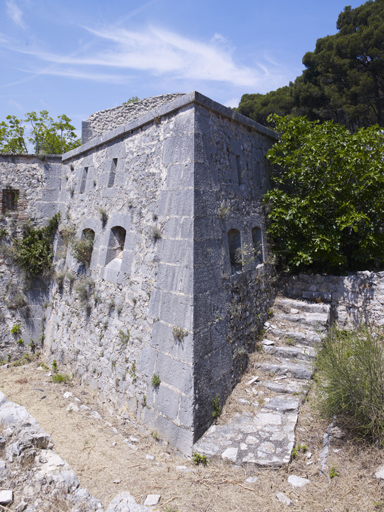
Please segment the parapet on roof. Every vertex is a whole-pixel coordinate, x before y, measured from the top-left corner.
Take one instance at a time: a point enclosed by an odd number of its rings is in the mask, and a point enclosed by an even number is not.
[[[173,93],[169,94],[165,94],[139,100],[138,102],[126,104],[97,112],[93,114],[83,123],[82,140],[83,144],[88,141],[113,129],[131,122],[148,112],[160,107],[176,98],[184,95],[184,93]]]

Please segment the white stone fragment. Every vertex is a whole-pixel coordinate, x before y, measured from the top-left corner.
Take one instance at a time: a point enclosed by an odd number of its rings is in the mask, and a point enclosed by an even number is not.
[[[236,462],[238,452],[238,448],[232,447],[231,448],[227,448],[222,454],[221,456],[223,460],[228,460],[232,462]]]
[[[249,483],[254,483],[258,481],[259,479],[256,477],[250,477],[246,479],[246,482]]]
[[[139,443],[139,439],[138,439],[135,437],[131,435],[129,438],[132,443]]]
[[[308,459],[310,459],[312,456],[312,452],[307,452],[306,457]]]
[[[275,342],[271,340],[265,339],[263,341],[262,339],[262,344],[266,346],[271,346],[275,345]]]
[[[71,402],[67,407],[67,411],[70,412],[77,412],[79,411],[79,407],[75,404]]]
[[[0,492],[0,505],[5,506],[6,506],[12,503],[13,501],[13,491],[11,490],[3,490],[1,491]]]
[[[146,457],[146,459],[151,461],[155,460],[155,457],[153,455],[147,454]]]
[[[291,506],[292,505],[292,501],[284,494],[282,493],[278,493],[277,492],[276,497],[279,501],[287,506]]]
[[[161,496],[159,495],[148,495],[144,503],[145,506],[154,506],[158,504],[160,500]]]
[[[112,482],[115,484],[120,484],[121,482],[121,480],[119,479],[117,479]]]
[[[288,483],[291,485],[295,488],[301,488],[306,486],[306,485],[310,483],[310,480],[305,478],[300,477],[295,475],[290,475],[288,478]]]
[[[250,386],[256,382],[260,380],[258,376],[254,376],[247,384],[249,386]]]
[[[382,480],[384,480],[384,466],[381,466],[375,473],[375,475],[374,473],[375,478]]]

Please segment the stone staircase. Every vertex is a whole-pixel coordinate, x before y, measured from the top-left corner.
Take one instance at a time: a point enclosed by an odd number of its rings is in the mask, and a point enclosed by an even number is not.
[[[316,350],[326,333],[330,314],[330,306],[323,304],[318,304],[281,297],[276,298],[271,319],[265,323],[265,334],[262,343],[262,350],[254,355],[254,360],[250,369],[253,374],[251,380],[249,373],[245,375],[226,404],[222,417],[216,425],[212,425],[204,435],[195,445],[195,451],[210,457],[218,457],[237,464],[252,464],[265,467],[280,467],[290,462],[292,449],[295,443],[295,432],[300,406],[308,391],[313,373],[313,362],[316,356]],[[226,408],[230,410],[235,402],[237,411],[234,415],[226,414]]]

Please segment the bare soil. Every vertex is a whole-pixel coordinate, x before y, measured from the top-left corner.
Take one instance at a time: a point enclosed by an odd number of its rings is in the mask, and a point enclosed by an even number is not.
[[[249,466],[239,468],[216,459],[204,466],[194,466],[192,461],[178,453],[165,443],[152,437],[150,432],[133,421],[124,421],[110,414],[97,404],[91,391],[81,386],[75,379],[65,384],[54,384],[47,372],[39,368],[39,362],[35,361],[23,367],[13,367],[0,369],[0,387],[10,400],[25,406],[29,412],[52,437],[57,453],[70,464],[84,487],[107,507],[111,499],[124,490],[129,491],[138,503],[143,503],[148,494],[161,494],[160,510],[164,512],[235,512],[276,512],[286,510],[287,506],[277,501],[276,494],[282,492],[292,500],[291,511],[357,512],[384,511],[384,482],[374,479],[373,474],[384,462],[384,452],[377,447],[354,441],[347,436],[332,441],[326,474],[319,472],[319,458],[328,422],[319,418],[315,413],[311,392],[303,404],[296,432],[298,444],[306,446],[307,452],[300,451],[288,467],[278,470],[266,470]],[[237,397],[249,398],[245,384],[255,372],[253,363],[225,407],[220,422],[233,415],[238,406]],[[307,478],[312,482],[303,489],[294,489],[286,482],[290,473]],[[101,415],[103,419],[91,418],[88,411],[67,412],[70,401],[78,405],[84,404]],[[123,441],[131,436],[139,440],[131,443],[136,450]],[[62,396],[68,390],[74,394],[70,400]],[[245,482],[251,475],[259,479],[254,483]],[[179,471],[176,466],[186,466],[189,471]],[[155,456],[153,461],[146,459],[147,454]],[[338,475],[330,478],[331,468]]]

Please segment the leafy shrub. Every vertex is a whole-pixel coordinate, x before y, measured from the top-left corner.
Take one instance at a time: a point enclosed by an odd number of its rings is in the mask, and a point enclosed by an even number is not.
[[[20,324],[16,323],[18,324],[16,324],[11,328],[10,332],[13,334],[19,334],[21,332],[21,328]]]
[[[69,242],[71,242],[71,254],[79,263],[83,263],[85,266],[89,266],[91,260],[94,242],[94,237],[89,231],[83,235],[83,238],[79,239],[73,239]]]
[[[59,212],[51,218],[46,226],[41,228],[35,228],[29,223],[24,226],[22,240],[14,239],[14,245],[16,250],[15,261],[28,275],[35,276],[45,274],[52,269],[53,251],[53,239],[58,227],[60,216]]]
[[[316,378],[318,404],[321,414],[331,419],[336,414],[339,423],[360,437],[378,441],[380,445],[384,445],[384,357],[382,345],[384,340],[383,332],[368,326],[362,326],[351,332],[335,329],[331,330],[324,342],[323,346],[318,355],[317,362],[318,372]]]
[[[279,256],[281,265],[293,269],[310,268],[316,271],[337,272],[382,267],[384,263],[384,239],[383,235],[384,215],[384,137],[382,128],[375,126],[351,133],[344,127],[329,121],[319,124],[302,117],[280,117],[275,115],[271,117],[282,137],[267,153],[267,157],[274,166],[271,172],[272,189],[264,196],[269,224],[267,232],[273,240],[275,253]]]
[[[201,465],[199,464],[206,466],[208,462],[206,455],[202,455],[196,452],[194,452],[192,458],[192,460],[193,464],[197,465]]]
[[[151,384],[153,388],[158,388],[160,386],[161,380],[159,376],[160,375],[154,374],[153,375],[151,380]]]

